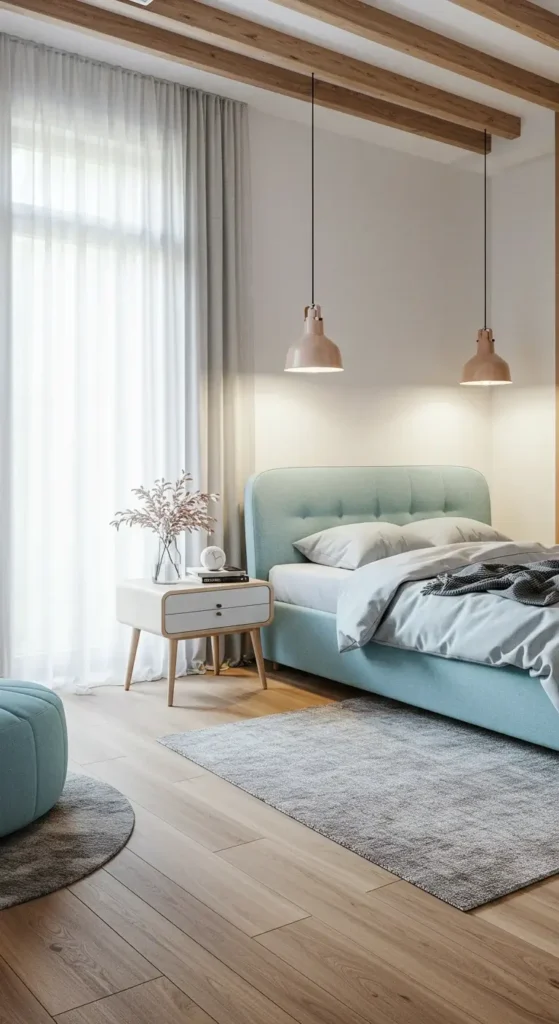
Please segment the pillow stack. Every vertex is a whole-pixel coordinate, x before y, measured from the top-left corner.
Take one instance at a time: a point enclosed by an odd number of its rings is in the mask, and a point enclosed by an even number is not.
[[[463,517],[442,516],[437,518],[417,520],[404,526],[382,521],[366,522],[338,526],[323,530],[295,542],[294,546],[309,560],[317,564],[339,568],[353,570],[387,557],[422,548],[469,542],[503,542],[511,540],[487,524]]]

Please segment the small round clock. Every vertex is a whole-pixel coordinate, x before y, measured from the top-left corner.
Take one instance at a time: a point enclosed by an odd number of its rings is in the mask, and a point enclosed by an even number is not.
[[[217,546],[209,546],[202,551],[200,557],[201,565],[209,571],[218,571],[222,569],[226,562],[226,556],[224,551]]]

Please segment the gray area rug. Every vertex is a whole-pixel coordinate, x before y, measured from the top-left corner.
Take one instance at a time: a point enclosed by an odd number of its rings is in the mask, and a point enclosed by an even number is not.
[[[128,800],[108,784],[82,775],[68,774],[62,797],[52,810],[28,827],[0,840],[0,910],[45,895],[72,883],[96,870],[118,853],[127,841],[134,827],[134,813]]]
[[[160,742],[350,850],[462,910],[472,909],[559,871],[559,754],[381,698],[367,697],[165,737]]]

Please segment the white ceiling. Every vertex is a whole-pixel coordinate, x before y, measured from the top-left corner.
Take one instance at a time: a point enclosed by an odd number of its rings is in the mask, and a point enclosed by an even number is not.
[[[213,4],[330,47],[416,79],[522,116],[522,137],[514,142],[494,138],[490,166],[495,170],[552,152],[554,145],[554,116],[552,112],[293,11],[267,0],[211,0]],[[59,23],[49,22],[0,6],[0,30],[143,72],[242,100],[260,110],[294,120],[308,122],[308,104],[187,67],[175,61],[137,50]],[[372,5],[399,15],[520,66],[559,81],[559,52],[466,11],[447,0],[376,0]],[[318,107],[317,125],[335,132],[371,141],[390,148],[476,170],[482,159],[458,149]],[[181,26],[151,13],[149,8],[133,7],[115,0],[95,0],[98,5],[179,31]],[[559,13],[559,0],[538,0],[540,6]]]

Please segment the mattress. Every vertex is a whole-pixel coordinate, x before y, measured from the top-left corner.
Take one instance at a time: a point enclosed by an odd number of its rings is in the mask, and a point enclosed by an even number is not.
[[[336,614],[338,595],[345,583],[352,575],[352,571],[309,563],[293,563],[273,566],[268,577],[274,589],[274,596],[277,601]]]

